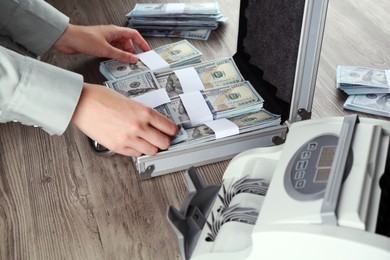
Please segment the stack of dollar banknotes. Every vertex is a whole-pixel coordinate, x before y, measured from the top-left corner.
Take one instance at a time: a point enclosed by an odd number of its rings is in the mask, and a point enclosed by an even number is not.
[[[156,91],[164,91],[168,97],[168,102],[153,108],[173,121],[178,125],[179,132],[173,140],[170,149],[215,140],[216,136],[215,132],[205,124],[201,123],[197,124],[191,121],[185,106],[182,101],[183,88],[178,76],[180,70],[190,69],[196,72],[196,80],[200,80],[202,87],[199,91],[212,115],[212,120],[224,118],[235,124],[239,130],[239,134],[277,125],[281,122],[280,115],[273,114],[263,108],[264,99],[259,95],[249,81],[245,80],[231,57],[201,62],[202,53],[186,40],[182,40],[174,43],[162,46],[152,50],[170,65],[169,69],[152,70],[144,64],[141,60],[134,64],[125,63],[114,60],[107,60],[100,63],[100,71],[107,79],[105,85],[127,97],[136,99]]]
[[[342,90],[349,95],[343,107],[346,109],[388,117],[390,117],[390,71],[386,70],[352,66],[338,66],[337,71],[337,88]]]
[[[207,40],[212,30],[215,30],[218,26],[220,22],[226,21],[226,18],[220,13],[219,4],[215,2],[207,3],[140,3],[135,5],[132,11],[129,12],[126,16],[128,19],[128,27],[136,29],[144,36],[163,37],[177,37],[189,39],[203,40]]]

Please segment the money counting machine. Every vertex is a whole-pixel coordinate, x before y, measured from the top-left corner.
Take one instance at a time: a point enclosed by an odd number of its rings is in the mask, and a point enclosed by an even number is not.
[[[186,175],[190,193],[179,211],[173,207],[168,208],[167,216],[178,238],[183,259],[211,259],[215,260],[264,259],[390,259],[390,214],[389,210],[390,174],[389,152],[390,134],[390,122],[373,119],[358,118],[353,116],[306,120],[292,124],[285,143],[277,146],[250,149],[237,155],[229,164],[224,174],[222,186],[207,186],[197,175],[195,168],[188,169]]]

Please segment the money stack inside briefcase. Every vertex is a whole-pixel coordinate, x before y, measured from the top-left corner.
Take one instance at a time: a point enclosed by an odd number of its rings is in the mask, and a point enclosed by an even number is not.
[[[202,60],[202,54],[186,40],[159,47],[148,53],[139,54],[140,61],[136,64],[127,64],[112,60],[101,62],[100,70],[107,79],[106,85],[122,94],[153,107],[176,123],[180,130],[168,150],[159,152],[156,156],[142,156],[133,160],[142,180],[172,172],[231,158],[242,151],[256,147],[273,145],[282,142],[287,130],[286,121],[294,121],[309,118],[322,38],[327,2],[323,0],[276,1],[266,0],[241,0],[237,54],[232,57],[224,57],[214,60]],[[100,146],[92,141],[92,147],[99,151]]]

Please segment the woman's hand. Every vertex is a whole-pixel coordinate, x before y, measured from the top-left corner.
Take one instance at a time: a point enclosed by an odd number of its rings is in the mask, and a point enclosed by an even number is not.
[[[109,58],[128,63],[135,63],[139,60],[133,53],[135,52],[134,43],[143,51],[149,51],[150,47],[138,31],[133,29],[111,25],[85,26],[81,26],[69,24],[65,31],[57,41],[55,42],[54,47],[61,52],[67,54],[76,54],[81,53],[93,56]]]
[[[175,135],[177,131],[176,125],[165,117],[151,108],[125,97],[114,91],[103,86],[85,83],[82,92],[81,96],[71,121],[74,125],[91,138],[112,151],[124,155],[137,157],[143,154],[149,155],[153,155],[157,153],[158,149],[167,149],[170,144],[171,137]]]

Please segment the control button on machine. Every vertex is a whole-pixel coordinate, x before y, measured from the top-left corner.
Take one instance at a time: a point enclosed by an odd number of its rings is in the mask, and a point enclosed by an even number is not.
[[[307,168],[308,164],[308,160],[300,160],[297,162],[296,169],[297,170],[305,170]]]
[[[306,149],[311,150],[316,150],[317,148],[318,143],[316,142],[312,142],[308,144],[308,148]]]
[[[301,159],[309,159],[311,155],[311,152],[309,151],[303,151],[301,155]]]
[[[298,180],[299,179],[303,179],[305,176],[305,171],[297,171],[295,174],[294,179]]]
[[[306,181],[307,180],[300,180],[295,183],[295,188],[297,189],[301,189],[305,187]]]

